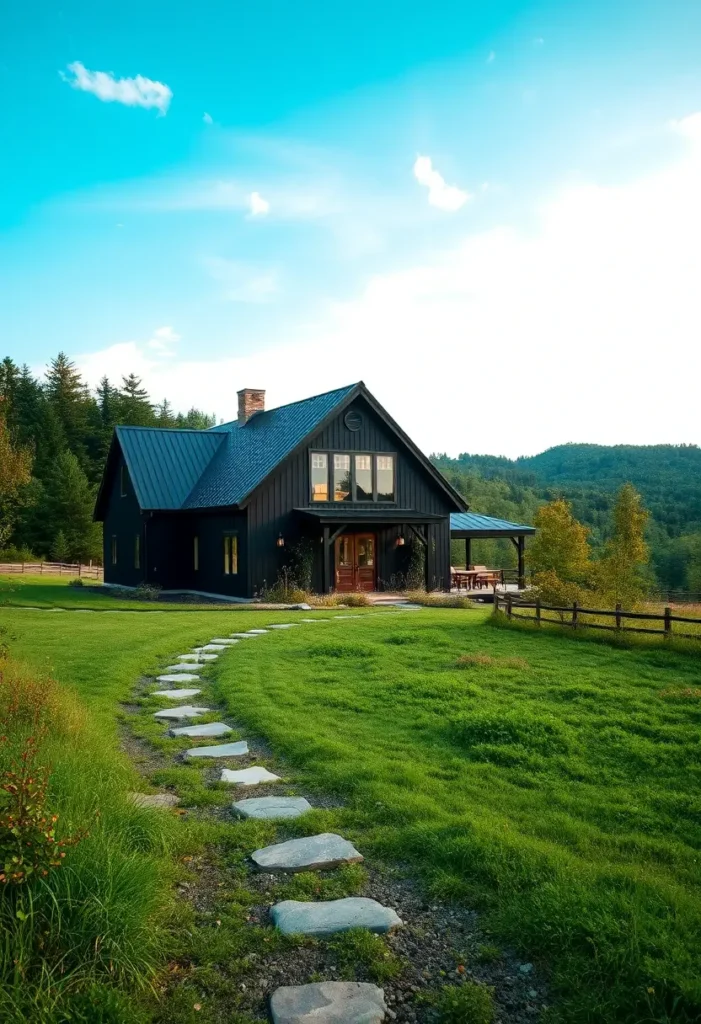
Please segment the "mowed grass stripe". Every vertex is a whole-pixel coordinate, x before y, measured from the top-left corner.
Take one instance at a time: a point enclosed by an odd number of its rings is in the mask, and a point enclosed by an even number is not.
[[[437,893],[462,899],[488,910],[496,933],[529,957],[541,957],[553,970],[564,1021],[696,1021],[701,1013],[701,987],[696,952],[701,926],[699,783],[701,779],[701,700],[682,696],[699,684],[698,661],[682,653],[571,642],[567,637],[530,635],[492,628],[484,612],[426,610],[416,615],[330,624],[323,629],[295,630],[274,642],[243,646],[217,669],[218,686],[235,719],[267,738],[295,769],[306,788],[335,792],[346,801],[345,834],[375,854],[417,866]]]

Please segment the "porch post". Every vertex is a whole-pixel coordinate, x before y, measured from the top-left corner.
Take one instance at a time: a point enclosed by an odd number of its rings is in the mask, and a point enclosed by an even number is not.
[[[518,550],[518,586],[519,590],[525,589],[525,562],[524,558],[525,544],[525,537],[521,535],[518,539],[517,552]]]
[[[330,528],[327,526],[323,526],[323,556],[322,589],[322,593],[330,593]]]
[[[465,565],[467,571],[471,563],[471,538],[467,537],[465,539],[465,557],[466,561]]]

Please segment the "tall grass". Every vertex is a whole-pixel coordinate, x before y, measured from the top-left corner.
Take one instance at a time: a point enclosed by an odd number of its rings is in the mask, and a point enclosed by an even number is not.
[[[176,818],[133,807],[126,801],[131,775],[70,692],[11,660],[3,661],[0,684],[0,717],[5,741],[0,744],[0,787],[22,760],[29,739],[36,752],[29,777],[49,773],[43,810],[53,826],[60,854],[56,866],[48,866],[0,888],[0,1019],[7,1022],[83,1019],[138,1019],[138,1010],[125,1011],[130,994],[149,987],[166,951],[166,920],[170,905],[167,851],[174,845]],[[0,788],[0,812],[11,813],[18,797]],[[119,1017],[94,1017],[100,1003],[118,1008]],[[0,830],[0,850],[12,850],[12,835]]]

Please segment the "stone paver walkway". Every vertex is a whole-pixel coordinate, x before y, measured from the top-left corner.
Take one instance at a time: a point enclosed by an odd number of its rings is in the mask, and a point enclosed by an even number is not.
[[[280,987],[271,995],[270,1008],[274,1024],[374,1024],[383,1020],[387,1012],[382,989],[370,984],[329,980],[313,984]],[[333,901],[284,901],[271,908],[271,920],[282,933],[322,937],[360,927],[376,933],[386,932],[402,927],[403,922],[394,910],[372,899],[352,897]],[[334,833],[323,833],[282,842],[250,852],[251,864],[260,871],[271,873],[292,873],[317,870],[332,870],[340,865],[360,863],[364,857],[347,839]],[[155,680],[159,683],[207,683],[198,675],[207,665],[235,647],[241,639],[253,639],[301,626],[303,622],[313,623],[360,617],[355,615],[338,615],[277,624],[236,633],[227,638],[218,637],[183,654]],[[305,797],[275,795],[247,798],[232,803],[231,814],[242,819],[285,821],[310,812],[314,808]],[[283,782],[280,777],[262,766],[253,765],[242,769],[221,768],[221,781],[244,787]],[[246,740],[190,748],[183,755],[186,760],[238,757],[250,753]],[[168,734],[173,737],[203,738],[225,736],[233,731],[225,721],[169,728]],[[186,705],[155,711],[154,718],[165,721],[200,717],[210,709]],[[130,798],[141,807],[172,807],[180,800],[174,793],[131,794]],[[180,688],[154,691],[151,695],[178,701],[198,695],[202,689]]]

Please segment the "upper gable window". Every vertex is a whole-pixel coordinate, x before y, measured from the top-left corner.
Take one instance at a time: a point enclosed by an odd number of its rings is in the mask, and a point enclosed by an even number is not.
[[[395,477],[396,457],[392,454],[383,454],[336,452],[310,452],[310,502],[368,502],[379,501],[394,502],[396,498],[396,484]]]
[[[328,455],[325,453],[312,453],[311,460],[311,498],[312,502],[321,501],[325,502],[329,500],[328,475]]]

